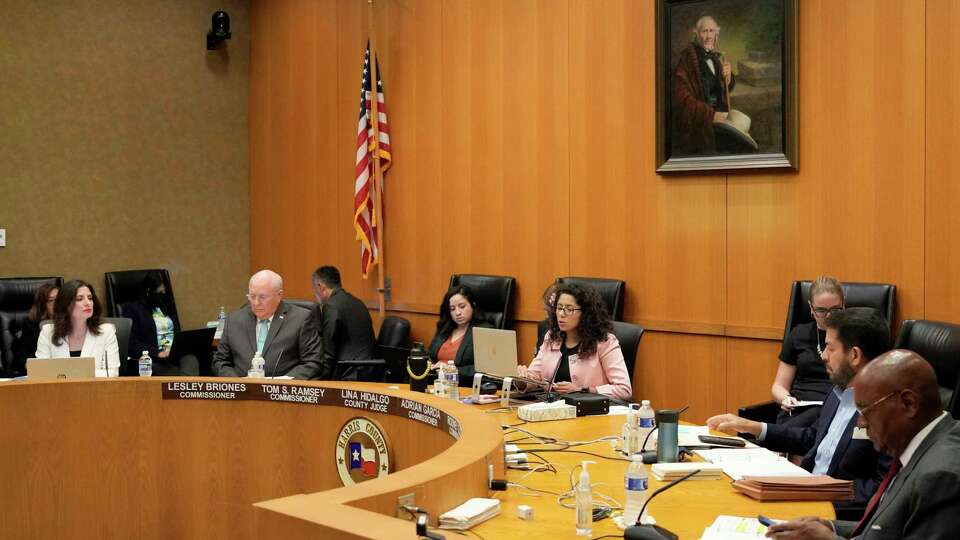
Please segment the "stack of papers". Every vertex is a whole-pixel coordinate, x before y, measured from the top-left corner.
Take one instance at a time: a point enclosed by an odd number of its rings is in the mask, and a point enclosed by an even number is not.
[[[823,475],[801,477],[782,477],[746,476],[742,479],[733,483],[734,488],[751,497],[760,501],[801,500],[838,500],[840,501],[854,499],[853,482],[849,480],[841,480]]]
[[[694,453],[709,462],[722,467],[724,473],[733,480],[740,480],[746,475],[769,476],[810,476],[809,472],[791,463],[786,459],[764,448],[756,447],[754,448],[722,448],[702,450],[694,450]]]
[[[717,517],[713,524],[705,529],[703,534],[700,540],[747,540],[764,538],[767,528],[756,519],[721,515]]]
[[[495,516],[500,513],[500,501],[497,499],[483,498],[472,498],[459,506],[439,516],[439,525],[442,529],[465,530]]]
[[[653,464],[651,468],[651,473],[657,480],[664,481],[674,481],[696,470],[699,472],[688,479],[691,480],[714,480],[722,477],[722,469],[720,466],[701,462],[681,462],[679,463],[661,463]]]

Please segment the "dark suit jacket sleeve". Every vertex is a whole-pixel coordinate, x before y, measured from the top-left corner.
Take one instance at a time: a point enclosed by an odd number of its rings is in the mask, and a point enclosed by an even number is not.
[[[242,377],[247,374],[241,374],[234,364],[232,350],[229,341],[229,330],[231,322],[231,317],[227,317],[224,328],[217,351],[214,354],[212,362],[212,370],[215,376],[234,377]]]
[[[299,330],[298,345],[300,356],[300,363],[286,374],[298,380],[307,380],[316,379],[326,375],[327,371],[323,358],[323,347],[317,325],[317,319],[309,314]]]
[[[768,423],[766,435],[761,444],[765,447],[774,451],[783,452],[787,452],[798,455],[805,455],[813,446],[816,440],[818,420],[813,426],[803,427],[793,427],[780,424]]]
[[[320,331],[325,353],[329,358],[334,368],[339,360],[336,344],[337,325],[339,324],[339,315],[335,306],[328,303],[323,306],[321,320],[321,327]]]
[[[891,458],[884,454],[873,452],[876,456],[876,460],[875,464],[871,464],[869,459],[864,459],[862,454],[853,458],[864,462],[869,465],[875,465],[868,470],[865,466],[863,471],[858,470],[855,463],[845,463],[840,466],[847,469],[847,473],[854,478],[854,492],[856,501],[869,501],[872,497],[881,483],[889,468],[891,462]]]

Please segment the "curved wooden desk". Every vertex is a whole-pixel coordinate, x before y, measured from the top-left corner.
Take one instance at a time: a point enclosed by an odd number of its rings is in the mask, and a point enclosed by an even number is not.
[[[278,381],[271,387],[244,379],[167,378],[84,381],[18,382],[0,384],[0,478],[7,496],[0,514],[0,531],[10,538],[250,538],[297,534],[302,536],[348,538],[416,538],[412,522],[394,518],[398,496],[414,492],[417,504],[436,516],[469,498],[487,495],[488,464],[503,477],[502,431],[495,419],[479,410],[428,395],[362,383]],[[344,488],[336,471],[335,452],[340,427],[356,416],[378,421],[389,438],[395,474]],[[291,394],[310,394],[293,402],[275,401]]]
[[[497,479],[504,477],[502,424],[518,423],[514,413],[485,413],[483,409],[377,384],[279,381],[271,389],[245,379],[167,378],[0,383],[0,477],[7,495],[0,517],[0,531],[10,538],[265,538],[282,537],[415,539],[413,523],[394,518],[398,496],[414,492],[417,505],[428,510],[432,518],[472,497],[495,496],[502,501],[502,514],[474,529],[485,539],[574,537],[574,512],[559,506],[553,496],[528,497],[515,488],[490,495],[487,489],[487,465],[493,465]],[[830,503],[760,503],[735,492],[727,480],[686,482],[652,502],[650,513],[682,538],[697,538],[719,513],[748,516],[763,513],[779,519],[810,515],[834,517]],[[395,474],[343,488],[334,465],[337,434],[346,421],[359,416],[377,420],[390,440]],[[608,484],[597,489],[622,501],[622,478],[626,462],[568,452],[540,454],[560,467],[560,474],[535,473],[522,482],[537,489],[561,492],[569,488],[568,468],[587,458],[599,462],[591,470],[591,480]],[[529,430],[567,440],[590,440],[619,432],[624,417],[610,416],[524,425]],[[595,523],[594,536],[623,533],[608,519]],[[606,442],[576,448],[610,457],[616,456]],[[535,520],[523,521],[515,516],[519,504],[535,506]],[[294,387],[313,393],[294,402],[274,401],[279,395],[291,395]],[[525,473],[509,470],[508,480],[518,482]],[[446,538],[464,538],[444,530]]]

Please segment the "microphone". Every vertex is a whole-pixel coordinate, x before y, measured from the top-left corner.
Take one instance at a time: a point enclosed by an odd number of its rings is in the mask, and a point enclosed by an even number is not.
[[[272,373],[269,378],[271,379],[274,377],[280,361],[285,351],[283,348],[278,356],[272,371]]]
[[[551,390],[554,384],[557,373],[559,370],[560,362],[558,361],[554,371],[550,380],[547,386],[546,391],[542,397],[542,400],[548,402],[552,401],[556,393]]]
[[[678,536],[666,529],[657,525],[642,524],[640,523],[645,510],[654,497],[663,492],[692,477],[700,471],[695,470],[688,474],[655,491],[646,501],[642,507],[638,515],[636,525],[628,526],[624,532],[624,539],[629,540],[677,540]]]

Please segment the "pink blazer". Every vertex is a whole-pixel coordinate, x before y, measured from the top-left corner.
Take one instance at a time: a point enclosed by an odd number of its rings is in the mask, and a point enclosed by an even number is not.
[[[628,374],[619,342],[614,335],[608,333],[605,341],[599,342],[594,353],[585,357],[570,357],[571,382],[580,387],[590,388],[597,393],[627,400],[632,397],[632,385]],[[531,377],[538,377],[542,379],[551,379],[561,358],[560,343],[551,343],[549,330],[537,355],[527,369]]]

